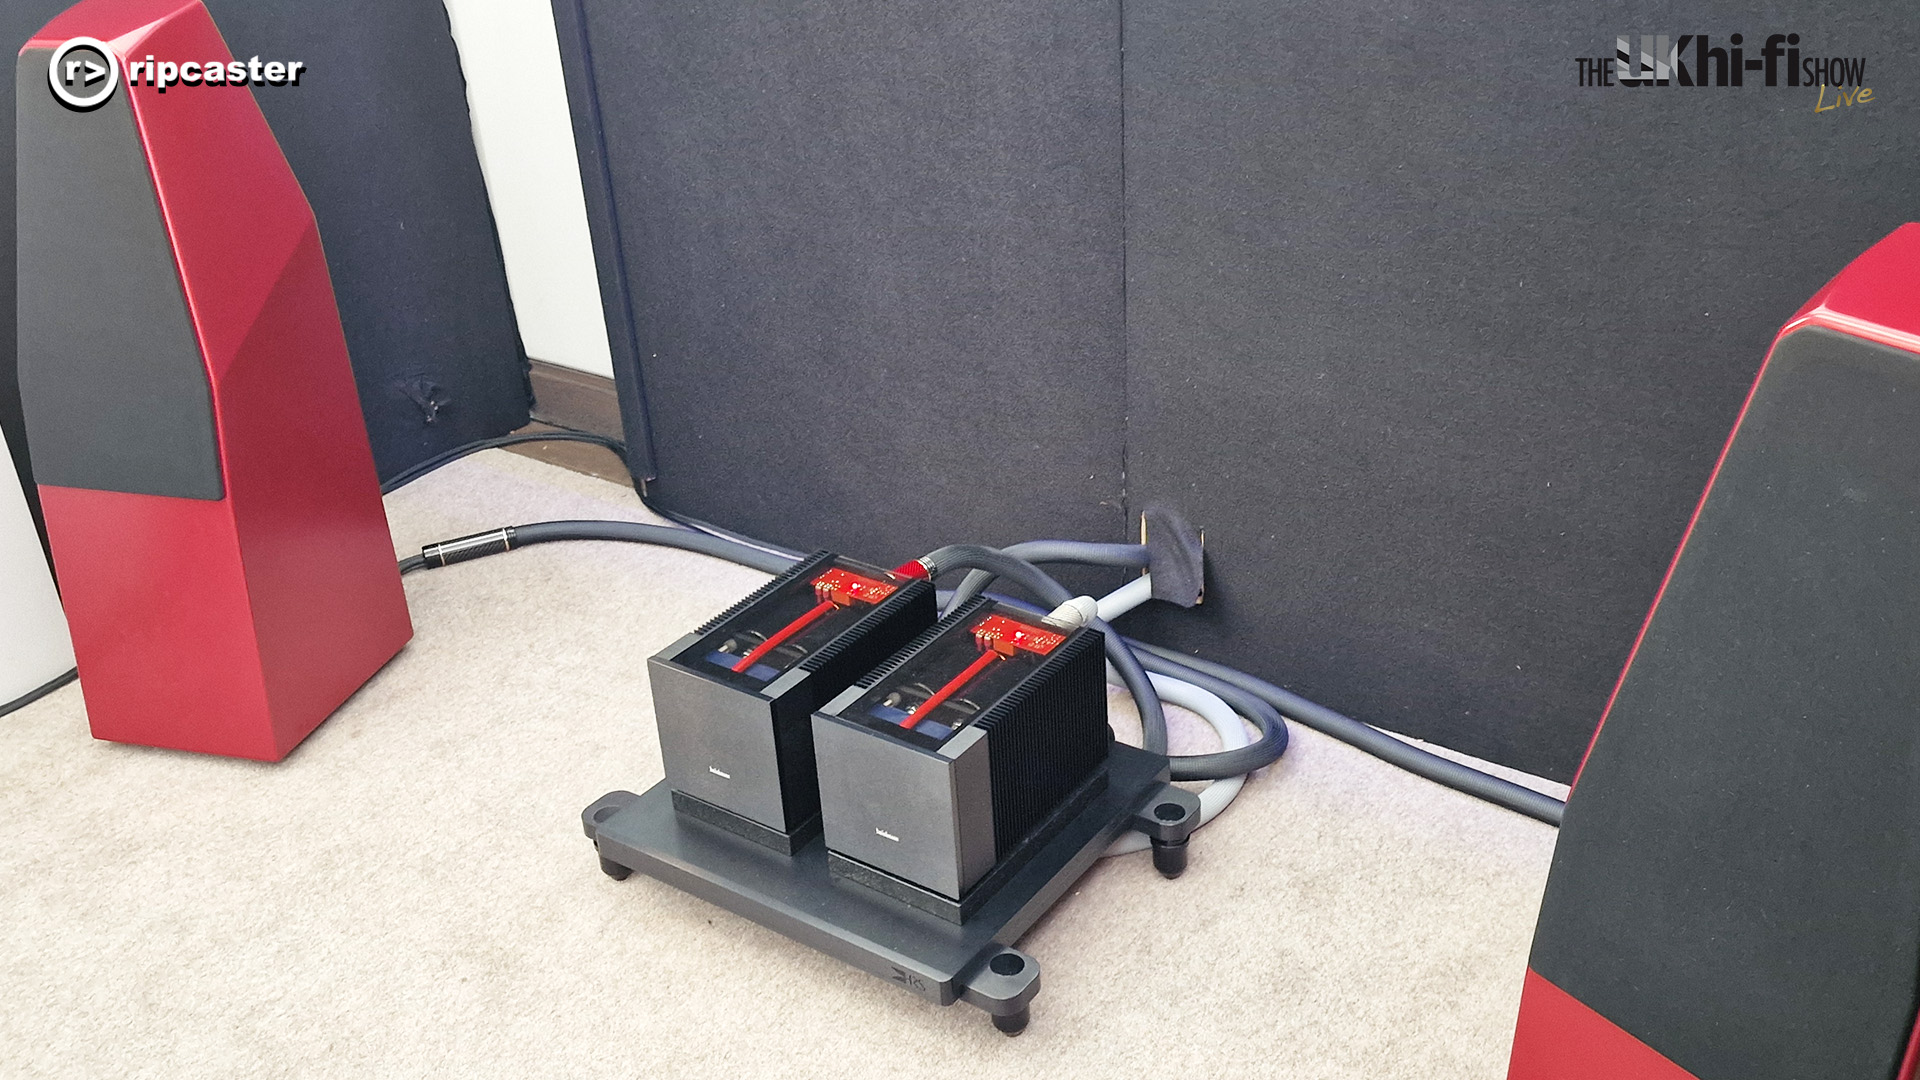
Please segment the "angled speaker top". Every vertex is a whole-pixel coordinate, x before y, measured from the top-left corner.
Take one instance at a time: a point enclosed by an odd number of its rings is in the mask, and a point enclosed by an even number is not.
[[[87,0],[54,19],[22,48],[17,65],[19,364],[24,408],[37,479],[44,485],[212,499],[225,493],[219,449],[219,387],[297,248],[316,227],[308,203],[246,84],[228,84],[232,55],[199,0]],[[182,69],[197,73],[190,85],[177,78]]]
[[[1812,298],[1783,326],[1775,342],[1807,326],[1821,326],[1920,355],[1920,223],[1904,224],[1851,262]]]

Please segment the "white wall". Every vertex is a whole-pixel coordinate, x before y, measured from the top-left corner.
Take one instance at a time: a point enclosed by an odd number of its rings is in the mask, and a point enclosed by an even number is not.
[[[61,605],[18,478],[9,455],[4,435],[0,435],[0,705],[8,703],[47,683],[73,666],[73,656]]]
[[[548,0],[445,0],[464,70],[474,136],[499,232],[512,299],[525,350],[530,357],[609,377],[613,376],[554,24]]]

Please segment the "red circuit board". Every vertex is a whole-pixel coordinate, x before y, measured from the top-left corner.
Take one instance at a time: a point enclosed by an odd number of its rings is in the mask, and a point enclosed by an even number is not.
[[[841,606],[847,606],[855,602],[874,604],[881,602],[897,590],[897,586],[886,582],[863,576],[834,567],[813,580],[813,588],[819,600]]]
[[[1065,634],[1032,626],[1004,615],[996,614],[988,617],[974,627],[973,632],[977,643],[983,649],[1010,656],[1018,649],[1042,655],[1048,654],[1065,640]]]

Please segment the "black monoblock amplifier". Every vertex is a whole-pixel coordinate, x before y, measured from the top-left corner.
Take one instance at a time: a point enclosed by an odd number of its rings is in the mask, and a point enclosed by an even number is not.
[[[1018,609],[979,599],[964,605],[816,713],[813,719],[823,831],[833,873],[959,922],[1036,846],[1101,788],[1111,739],[1106,717],[1103,635],[1096,629],[1057,625]]]
[[[819,807],[809,714],[933,624],[937,615],[932,584],[822,552],[809,556],[691,634],[649,659],[649,672],[666,775],[676,809],[789,855],[818,828]]]

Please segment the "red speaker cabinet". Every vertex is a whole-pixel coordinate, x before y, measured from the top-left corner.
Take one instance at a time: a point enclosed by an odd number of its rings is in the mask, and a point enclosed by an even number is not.
[[[206,9],[196,0],[87,0],[54,19],[22,48],[17,65],[19,369],[29,444],[92,730],[101,739],[268,760],[281,759],[403,646],[412,633],[316,221],[252,94],[248,65],[236,65]],[[302,93],[297,85],[277,85],[261,92]]]
[[[1590,747],[1565,816],[1533,946],[1509,1069],[1514,1080],[1912,1080],[1920,970],[1920,225],[1906,225],[1858,257],[1780,330],[1681,544]]]

